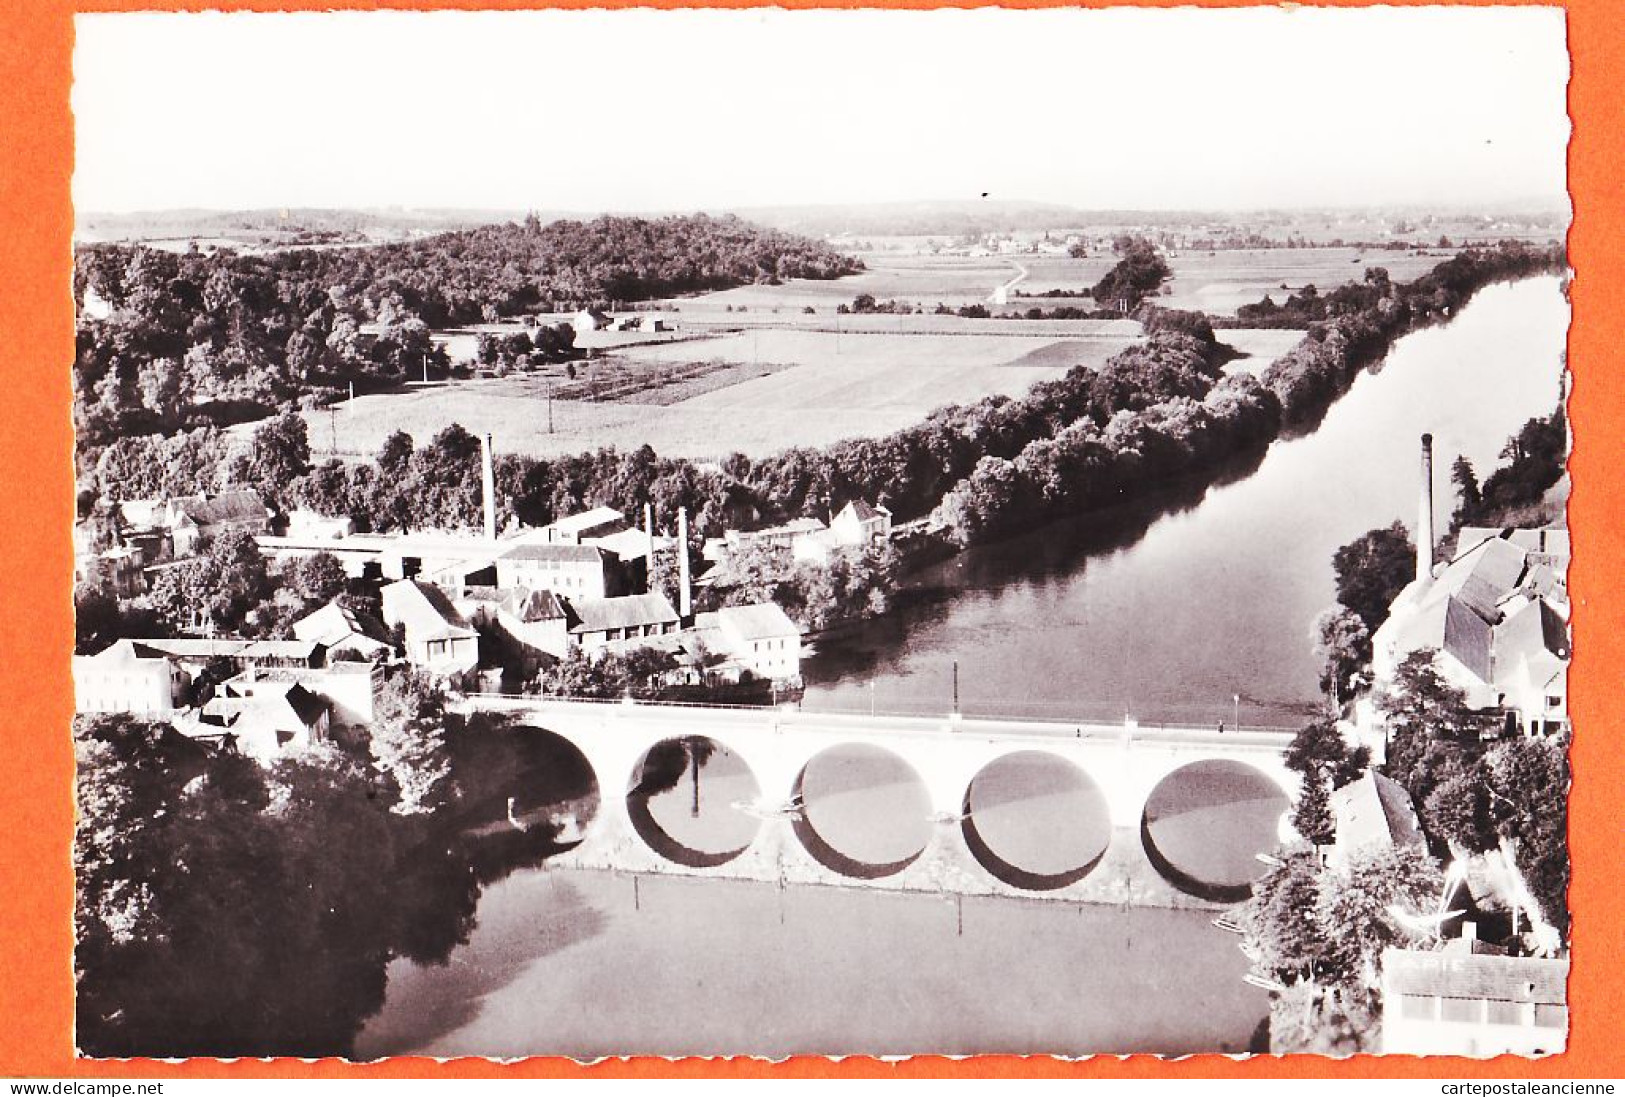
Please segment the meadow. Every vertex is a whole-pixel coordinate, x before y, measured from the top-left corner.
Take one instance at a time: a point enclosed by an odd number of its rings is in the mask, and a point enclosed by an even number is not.
[[[616,375],[712,361],[732,366],[615,401],[551,400],[551,431],[548,388],[560,382],[538,374],[474,380],[361,397],[333,408],[305,412],[314,453],[370,458],[393,430],[404,430],[421,443],[453,421],[476,433],[492,432],[498,449],[541,456],[574,453],[609,445],[625,450],[649,443],[661,454],[709,460],[736,451],[758,456],[791,447],[823,445],[844,438],[881,435],[914,424],[935,408],[998,393],[1017,396],[1038,381],[1060,376],[1075,365],[1097,366],[1138,338],[1138,324],[1116,324],[1103,334],[1066,338],[1019,335],[934,335],[762,329],[685,342],[622,350],[589,370],[609,367]]]

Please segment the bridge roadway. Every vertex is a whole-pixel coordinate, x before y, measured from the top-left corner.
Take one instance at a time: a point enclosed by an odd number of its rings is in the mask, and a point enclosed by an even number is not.
[[[930,799],[933,835],[919,856],[870,883],[889,888],[985,894],[1031,894],[1039,890],[1069,899],[1188,905],[1193,887],[1176,887],[1145,838],[1146,805],[1157,786],[1175,771],[1200,762],[1235,762],[1266,778],[1289,802],[1298,796],[1298,778],[1282,762],[1293,732],[1285,729],[1195,727],[1030,720],[824,713],[787,707],[717,707],[475,694],[458,707],[511,713],[523,725],[547,730],[570,742],[591,765],[600,795],[596,813],[581,826],[581,843],[555,863],[588,867],[815,883],[851,883],[851,873],[808,848],[806,814],[794,808],[802,777],[812,759],[839,746],[859,745],[886,751],[909,765]],[[1111,845],[1089,874],[1064,886],[1023,887],[995,877],[983,857],[970,849],[973,839],[965,822],[971,782],[987,767],[1002,757],[1029,751],[1055,756],[1079,768],[1101,792],[1112,829]],[[750,769],[768,812],[749,847],[725,864],[698,868],[663,857],[638,835],[626,795],[638,782],[643,758],[657,743],[691,736],[705,737],[738,757]],[[1221,890],[1201,897],[1226,901],[1241,897]]]

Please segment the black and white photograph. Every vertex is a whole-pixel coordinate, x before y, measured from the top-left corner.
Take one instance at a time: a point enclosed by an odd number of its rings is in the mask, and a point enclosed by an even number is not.
[[[75,1047],[83,1058],[1043,1055],[1549,1056],[1569,1031],[1569,621],[1567,41],[1561,8],[1348,8],[80,13],[73,48]]]

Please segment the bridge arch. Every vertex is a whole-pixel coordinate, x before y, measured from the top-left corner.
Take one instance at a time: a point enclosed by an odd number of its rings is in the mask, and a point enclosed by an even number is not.
[[[933,838],[931,798],[924,780],[912,764],[895,751],[869,743],[847,742],[828,746],[809,758],[796,779],[791,799],[796,808],[791,817],[792,829],[807,854],[830,871],[849,878],[875,880],[898,874],[922,857]]]
[[[981,767],[963,791],[960,830],[967,849],[981,868],[1003,883],[1025,891],[1055,891],[1081,881],[1100,864],[1111,842],[1112,826],[1103,791],[1082,767],[1057,752],[1040,749],[1020,749],[1003,752]]]
[[[760,800],[760,787],[747,762],[727,746],[705,735],[685,735],[662,739],[649,747],[635,766],[624,795],[632,829],[653,852],[672,864],[698,869],[718,867],[738,858],[751,846],[762,826],[762,818],[748,810]]]
[[[1264,869],[1257,856],[1273,851],[1280,842],[1284,817],[1292,805],[1292,785],[1285,777],[1247,759],[1210,757],[1189,759],[1162,775],[1146,794],[1138,830],[1141,845],[1152,867],[1167,881],[1184,893],[1217,902],[1238,902],[1250,896],[1253,881]]]

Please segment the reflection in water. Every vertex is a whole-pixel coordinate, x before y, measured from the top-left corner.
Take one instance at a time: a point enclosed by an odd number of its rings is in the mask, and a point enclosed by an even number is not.
[[[1241,982],[1248,964],[1230,936],[1209,928],[1210,911],[1134,910],[1037,900],[941,897],[853,888],[786,886],[737,880],[553,870],[521,873],[489,889],[481,903],[481,927],[447,967],[391,966],[389,1002],[357,1041],[361,1055],[657,1055],[836,1053],[1154,1052],[1245,1051],[1267,1008],[1267,996]]]
[[[1318,703],[1318,669],[1308,634],[1315,617],[1334,601],[1332,552],[1370,529],[1414,518],[1418,436],[1433,432],[1438,469],[1464,454],[1482,474],[1495,465],[1504,442],[1527,420],[1556,407],[1568,310],[1556,278],[1539,278],[1485,289],[1448,325],[1411,334],[1397,343],[1380,372],[1361,375],[1313,434],[1275,442],[1252,474],[1204,491],[1174,491],[1130,514],[1100,514],[1044,527],[1023,538],[973,550],[917,575],[910,583],[925,601],[890,618],[818,641],[819,654],[804,665],[806,708],[943,713],[950,709],[952,664],[959,662],[961,706],[966,713],[1119,719],[1129,711],[1145,722],[1233,723],[1237,694],[1243,722],[1297,726]],[[1445,528],[1455,500],[1441,481],[1435,527]]]
[[[738,810],[736,804],[754,801],[760,789],[747,764],[731,750],[706,737],[690,736],[661,742],[650,749],[638,767],[636,782],[626,798],[634,827],[650,847],[669,860],[694,867],[712,867],[734,859],[747,848],[759,829],[760,821]]]
[[[1207,761],[1186,766],[1165,777],[1153,791],[1146,805],[1143,830],[1148,852],[1170,881],[1190,891],[1220,899],[1242,899],[1250,885],[1266,868],[1256,857],[1277,847],[1280,821],[1290,802],[1275,782],[1242,762]]]
[[[922,853],[931,835],[930,799],[918,776],[904,760],[881,748],[859,744],[847,744],[821,752],[806,764],[795,790],[803,809],[793,821],[795,831],[812,856],[834,871],[853,877],[876,878],[900,871]]]
[[[393,962],[385,1007],[360,1037],[359,1053],[439,1055],[805,1053],[1243,1051],[1267,1010],[1266,995],[1241,983],[1248,962],[1205,913],[1079,905],[1052,900],[977,899],[704,879],[525,870],[486,888],[473,926],[464,878],[447,881],[463,905],[422,952],[440,954],[446,937],[472,933],[444,965]],[[1380,373],[1361,376],[1313,434],[1276,442],[1250,476],[1106,522],[1098,515],[966,554],[918,576],[915,607],[854,632],[805,665],[808,707],[947,712],[953,660],[962,662],[962,707],[968,712],[1232,722],[1235,694],[1246,722],[1296,723],[1318,699],[1309,625],[1333,597],[1331,552],[1368,530],[1412,515],[1418,434],[1432,431],[1440,469],[1462,453],[1483,473],[1518,426],[1555,406],[1567,310],[1555,278],[1487,289],[1449,325],[1405,337]],[[1219,764],[1176,772],[1151,797],[1143,837],[1160,870],[1192,888],[1244,889],[1262,868],[1252,854],[1273,848],[1285,798],[1260,775],[1225,771]],[[799,837],[860,872],[915,857],[930,837],[929,800],[900,759],[848,749],[815,759],[803,774]],[[1071,795],[1053,771],[1021,767],[1004,789],[990,778],[972,793],[977,829],[1008,863],[1051,869],[1050,845],[1028,845],[1014,818],[1031,809],[1075,857],[1090,848],[1060,816]],[[686,826],[680,773],[666,825]],[[700,768],[699,795],[705,819],[712,771]],[[1439,490],[1441,529],[1454,500]]]
[[[1038,751],[1022,751],[1003,756],[988,765],[974,779],[965,796],[963,834],[976,859],[996,877],[1015,886],[1036,890],[1058,889],[1083,878],[1103,855],[1111,838],[1111,824],[1105,800],[1096,784],[1074,765],[1059,756]]]

